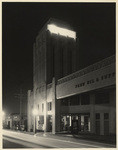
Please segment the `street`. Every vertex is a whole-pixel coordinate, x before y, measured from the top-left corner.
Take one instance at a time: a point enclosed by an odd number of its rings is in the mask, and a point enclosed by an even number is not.
[[[10,142],[10,139],[6,140],[7,139],[3,139],[3,148],[28,148],[26,147],[21,144],[16,143],[14,142]]]
[[[47,148],[49,147],[41,146],[41,145],[28,142],[21,140],[20,140],[13,138],[4,136],[3,139],[3,148]]]
[[[33,135],[25,133],[18,132],[7,130],[3,130],[3,140],[4,138],[3,144],[4,148],[11,148],[13,147],[18,148],[18,147],[22,148],[23,147],[34,148],[38,147],[36,148],[106,148],[111,147],[111,148],[115,147],[114,145],[106,144],[95,142],[91,142],[89,141],[76,139],[68,137],[69,138],[59,137],[59,138],[56,136],[51,137],[43,136]]]

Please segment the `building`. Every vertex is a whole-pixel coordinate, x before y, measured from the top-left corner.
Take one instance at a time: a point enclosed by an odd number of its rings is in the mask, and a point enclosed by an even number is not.
[[[95,134],[103,135],[116,134],[116,96],[115,88],[116,83],[115,74],[115,56],[112,56],[81,70],[78,70],[78,60],[77,62],[78,54],[78,42],[76,38],[76,33],[68,25],[57,20],[51,19],[46,24],[39,33],[36,39],[36,43],[34,45],[34,69],[33,92],[28,91],[28,130],[46,131],[46,132],[50,131],[54,134],[57,132],[73,132],[77,134],[80,132],[94,133]],[[33,116],[32,111],[34,110],[37,112]]]
[[[22,118],[21,115],[18,113],[12,113],[8,115],[5,119],[5,121],[4,128],[16,130],[26,130],[27,124],[27,116],[26,115],[22,115]]]
[[[36,42],[34,45],[34,70],[34,91],[38,88],[45,83],[48,84],[52,82],[52,78],[54,77],[57,79],[58,79],[67,75],[71,73],[76,71],[77,68],[76,67],[77,52],[78,52],[76,48],[77,46],[76,38],[76,34],[75,32],[71,30],[71,28],[67,25],[60,23],[60,21],[54,19],[50,19],[44,26],[36,38]],[[66,25],[68,29],[64,28],[64,29],[61,27],[65,27]],[[56,31],[58,30],[59,32]]]

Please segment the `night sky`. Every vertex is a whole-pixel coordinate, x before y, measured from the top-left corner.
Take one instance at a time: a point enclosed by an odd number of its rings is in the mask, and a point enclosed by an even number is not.
[[[88,3],[90,4],[84,3],[27,3],[23,3],[3,2],[2,5],[2,60],[3,92],[3,108],[6,113],[14,113],[19,112],[19,101],[14,95],[20,92],[20,88],[22,88],[24,94],[27,94],[27,90],[33,88],[33,44],[38,33],[43,26],[50,17],[62,20],[70,24],[77,33],[77,36],[79,40],[79,52],[80,54],[78,60],[80,63],[80,69],[109,56],[115,54],[115,3]]]

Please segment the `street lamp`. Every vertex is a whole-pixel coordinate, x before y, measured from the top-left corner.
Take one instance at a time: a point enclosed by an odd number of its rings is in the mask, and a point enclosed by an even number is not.
[[[38,110],[37,109],[33,109],[33,111],[32,112],[35,118],[34,127],[34,133],[36,133],[36,115],[38,114]]]

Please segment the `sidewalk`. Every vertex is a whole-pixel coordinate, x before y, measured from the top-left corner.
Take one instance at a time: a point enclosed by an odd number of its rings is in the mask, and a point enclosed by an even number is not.
[[[60,132],[61,133],[52,134],[52,132],[38,132],[35,134],[34,132],[18,131],[16,132],[21,132],[25,134],[28,134],[36,136],[51,138],[53,138],[61,140],[67,140],[76,141],[76,143],[79,139],[79,141],[81,140],[95,142],[109,144],[116,145],[116,136],[110,135],[112,136],[106,136],[91,134],[89,133],[88,135],[87,133],[85,134],[81,133],[77,135],[72,134],[74,135],[68,133],[64,133]]]
[[[85,140],[89,141],[102,143],[116,145],[116,137],[114,136],[104,136],[92,134],[84,134],[74,135],[66,133],[56,133],[55,135],[50,132],[45,132],[47,133],[41,132],[39,132],[34,135],[36,136],[41,136],[46,137],[55,138],[63,140],[63,139],[66,140],[64,139],[70,140],[68,139],[72,140],[73,139],[74,141],[81,140]]]

